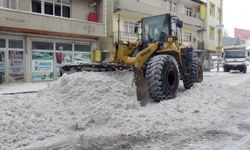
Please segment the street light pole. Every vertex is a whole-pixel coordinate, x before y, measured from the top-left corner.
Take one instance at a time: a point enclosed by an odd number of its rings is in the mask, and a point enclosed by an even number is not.
[[[222,39],[222,27],[223,29],[222,20],[222,13],[223,7],[222,9],[223,4],[223,0],[220,0],[220,9],[219,22],[218,37],[218,41],[217,56],[217,72],[219,72],[220,63],[219,65],[220,61],[220,57],[222,49],[222,43],[221,45],[222,41],[221,43]]]

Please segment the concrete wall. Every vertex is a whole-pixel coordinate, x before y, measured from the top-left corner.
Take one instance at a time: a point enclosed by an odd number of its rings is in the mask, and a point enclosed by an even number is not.
[[[97,5],[92,7],[89,6],[90,2],[89,0],[72,0],[71,11],[71,17],[75,19],[84,20],[88,20],[88,16],[89,12],[97,12],[98,16],[98,22],[103,22],[103,0],[97,0]],[[11,0],[11,8],[17,10],[27,11],[31,12],[31,0]]]
[[[106,37],[99,38],[99,46],[100,50],[108,52],[110,52],[114,51],[113,42],[113,7],[114,1],[112,0],[102,0],[103,6],[102,8],[97,8],[101,10],[106,10],[106,13],[102,14],[102,19],[104,23],[105,21],[106,26],[105,27],[106,33]]]
[[[89,6],[89,5],[88,1],[84,0],[72,0],[72,18],[83,20],[87,20],[88,19],[88,15],[91,9]]]
[[[44,31],[56,32],[61,33],[76,34],[80,35],[93,36],[91,37],[97,36],[104,37],[105,35],[105,25],[103,24],[91,23],[89,22],[70,19],[51,16],[46,15],[42,15],[28,12],[22,12],[14,10],[10,10],[2,9],[0,7],[0,26],[7,27],[28,29]]]

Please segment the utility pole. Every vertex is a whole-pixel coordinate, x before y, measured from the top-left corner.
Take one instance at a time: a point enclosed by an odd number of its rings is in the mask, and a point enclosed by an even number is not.
[[[222,41],[221,43],[222,39],[222,31],[223,27],[222,20],[223,4],[223,0],[220,0],[220,11],[219,18],[218,33],[218,41],[217,54],[218,58],[217,59],[217,72],[219,72],[220,62],[220,58],[222,50]]]

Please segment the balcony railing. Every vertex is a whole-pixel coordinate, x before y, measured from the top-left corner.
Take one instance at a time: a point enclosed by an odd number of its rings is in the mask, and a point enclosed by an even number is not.
[[[120,32],[120,40],[125,41],[136,41],[138,38],[138,34],[125,32]],[[118,40],[118,32],[114,32],[114,42]]]
[[[204,26],[203,21],[197,17],[189,16],[188,16],[185,14],[183,14],[179,13],[178,15],[179,19],[183,21],[184,23],[185,24],[194,26],[198,28],[203,28]]]
[[[80,35],[91,36],[95,37],[97,36],[104,37],[105,35],[105,25],[102,23],[98,23],[85,21],[74,19],[58,17],[40,14],[29,12],[14,10],[10,9],[0,8],[0,15],[1,13],[0,22],[0,27],[3,28],[9,28],[17,30],[21,32],[23,31],[28,32],[37,32],[41,33],[44,32],[63,33],[71,35],[75,35],[73,34]]]

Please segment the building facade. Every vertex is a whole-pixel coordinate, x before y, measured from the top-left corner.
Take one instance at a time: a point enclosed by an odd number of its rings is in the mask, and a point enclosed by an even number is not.
[[[5,83],[20,82],[24,82],[47,81],[55,79],[59,76],[59,67],[64,64],[70,64],[87,63],[91,62],[91,52],[95,49],[100,49],[100,45],[107,35],[107,26],[106,21],[108,2],[107,0],[0,0],[0,74]]]
[[[221,0],[208,0],[207,3],[206,27],[205,27],[207,32],[206,37],[206,49],[210,51],[216,51],[216,48],[221,47],[222,43],[222,39],[223,35],[222,30],[223,32],[223,19],[222,15],[223,9],[223,1]]]
[[[164,0],[155,0],[153,4],[151,0],[126,0],[128,1],[120,0],[115,0],[114,5],[114,15],[113,19],[114,25],[114,39],[116,40],[118,36],[118,25],[117,20],[120,15],[120,22],[121,40],[132,40],[137,39],[137,35],[133,34],[133,29],[135,25],[135,22],[139,20],[144,17],[162,14],[166,13],[170,13],[179,17],[184,23],[182,34],[182,40],[185,45],[194,47],[197,52],[204,53],[204,50],[210,50],[215,51],[218,44],[218,26],[220,23],[219,18],[221,10],[220,5],[220,0]]]

